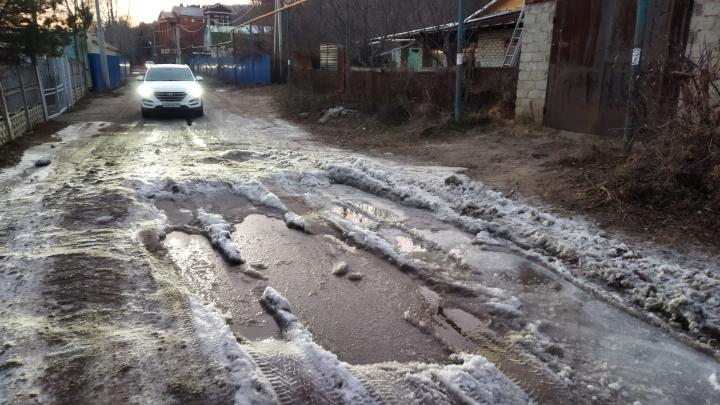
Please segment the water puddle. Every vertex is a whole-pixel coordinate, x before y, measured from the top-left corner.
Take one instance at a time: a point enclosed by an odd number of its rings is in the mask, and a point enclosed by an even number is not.
[[[234,227],[233,238],[246,262],[241,268],[228,266],[203,237],[186,235],[175,232],[168,235],[165,245],[174,263],[180,268],[179,274],[191,284],[198,285],[207,299],[216,303],[232,320],[230,327],[238,335],[249,339],[258,340],[276,336],[277,328],[273,320],[265,315],[258,299],[266,286],[274,287],[292,302],[294,313],[305,323],[319,344],[337,354],[343,360],[357,365],[389,361],[408,361],[447,362],[448,350],[435,339],[405,321],[403,312],[418,298],[417,287],[410,278],[374,255],[347,245],[334,234],[311,235],[289,229],[283,221],[260,214],[250,214]],[[351,272],[361,273],[364,277],[356,282],[332,274],[332,269],[340,262],[346,262]],[[249,268],[262,275],[265,279],[252,278],[243,273]]]
[[[392,211],[388,209],[381,208],[377,206],[371,204],[364,201],[349,201],[350,205],[363,213],[368,214],[375,218],[384,222],[401,222],[404,218]]]
[[[466,351],[468,338],[483,353],[488,352],[494,362],[506,365],[523,377],[523,369],[515,369],[518,363],[503,357],[508,353],[525,358],[531,354],[534,361],[541,361],[555,373],[555,379],[566,379],[579,398],[592,399],[599,403],[633,403],[672,404],[679,403],[710,404],[720,403],[720,393],[711,382],[720,372],[720,364],[713,358],[689,347],[655,327],[571,284],[537,260],[527,256],[521,251],[506,247],[505,241],[498,241],[498,245],[475,245],[473,237],[437,219],[431,213],[406,207],[359,192],[333,186],[325,190],[324,201],[334,201],[329,208],[332,213],[370,230],[390,243],[402,254],[411,259],[419,258],[445,271],[457,281],[481,284],[491,296],[499,299],[470,298],[450,293],[442,293],[442,316],[432,312],[415,324],[437,336],[450,347]],[[377,205],[384,209],[378,214],[367,212]],[[357,206],[356,201],[374,201],[368,206]],[[404,216],[402,224],[393,223]],[[552,388],[557,381],[548,383]]]
[[[339,216],[344,219],[354,223],[355,224],[368,228],[373,228],[378,226],[378,222],[370,218],[366,215],[356,210],[356,209],[344,206],[334,206],[330,208],[331,212]]]

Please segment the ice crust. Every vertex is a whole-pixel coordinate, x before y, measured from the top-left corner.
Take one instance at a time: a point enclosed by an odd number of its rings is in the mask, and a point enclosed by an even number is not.
[[[524,249],[541,257],[557,259],[548,262],[557,272],[578,282],[599,281],[605,284],[604,298],[625,304],[631,303],[638,306],[648,313],[659,313],[668,321],[685,330],[705,336],[720,336],[720,284],[718,264],[710,260],[684,260],[680,257],[664,257],[657,249],[632,246],[607,236],[604,232],[585,220],[565,218],[517,200],[510,199],[480,183],[459,176],[453,182],[431,175],[422,176],[362,159],[357,159],[348,163],[328,163],[323,167],[332,182],[348,185],[376,195],[397,201],[405,205],[435,212],[441,219],[477,236],[477,243],[503,243]],[[367,240],[370,245],[385,249],[383,241]],[[607,291],[607,287],[620,291],[619,295]]]

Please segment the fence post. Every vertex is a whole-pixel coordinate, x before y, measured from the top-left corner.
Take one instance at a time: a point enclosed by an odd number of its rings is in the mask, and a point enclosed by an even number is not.
[[[1,79],[0,81],[0,105],[2,106],[2,110],[8,132],[10,139],[14,138],[12,131],[12,126],[10,120],[9,112],[7,107],[3,88]]]
[[[29,131],[32,127],[32,124],[29,113],[29,108],[25,91],[25,89],[22,77],[22,73],[19,64],[17,67],[18,77],[22,98],[24,107],[24,111]],[[42,93],[41,96],[42,98]]]
[[[44,90],[41,79],[39,69],[37,62],[34,64],[34,68],[37,82],[41,100],[43,109],[44,120],[47,122],[48,120],[48,111],[45,96]],[[58,98],[57,91],[56,93],[56,99]]]

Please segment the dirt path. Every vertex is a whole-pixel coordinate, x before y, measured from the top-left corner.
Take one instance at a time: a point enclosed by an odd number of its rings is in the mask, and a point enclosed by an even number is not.
[[[719,366],[702,332],[717,322],[720,304],[714,301],[716,280],[696,266],[712,266],[712,258],[696,256],[693,262],[676,252],[666,258],[655,248],[634,247],[606,236],[594,225],[550,213],[523,200],[509,199],[457,173],[454,167],[399,164],[395,155],[357,153],[319,143],[308,132],[279,116],[271,89],[238,90],[209,83],[205,97],[206,116],[196,120],[177,118],[141,120],[132,91],[125,90],[63,116],[69,126],[46,142],[29,148],[18,164],[0,173],[0,271],[0,403],[18,403],[269,403],[461,403],[470,401],[515,404],[534,398],[542,403],[713,403]],[[658,305],[657,313],[638,310],[638,295]],[[51,158],[50,166],[34,167],[37,157]],[[677,292],[688,293],[687,300],[677,305]],[[651,272],[659,267],[669,276],[661,278]],[[612,280],[624,289],[607,287]]]

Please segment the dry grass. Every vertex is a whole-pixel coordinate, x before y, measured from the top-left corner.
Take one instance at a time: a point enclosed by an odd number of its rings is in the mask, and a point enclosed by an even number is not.
[[[680,104],[661,116],[665,119],[647,123],[647,132],[644,138],[627,156],[616,150],[597,152],[592,161],[586,163],[595,168],[586,178],[588,186],[581,191],[592,206],[612,205],[620,209],[642,207],[675,217],[705,216],[706,222],[713,228],[720,227],[720,108],[720,91],[717,85],[720,80],[720,46],[705,49],[698,62],[684,61],[680,70],[673,72],[673,77],[680,81]]]

